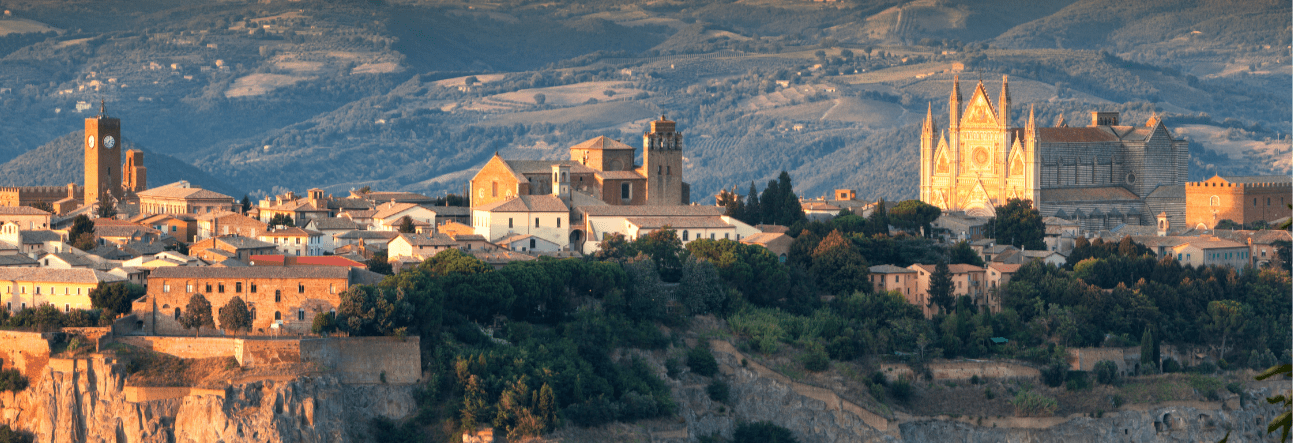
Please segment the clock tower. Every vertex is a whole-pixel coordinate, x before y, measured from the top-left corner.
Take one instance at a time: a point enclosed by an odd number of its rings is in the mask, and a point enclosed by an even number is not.
[[[121,179],[122,175],[120,119],[108,117],[102,100],[99,116],[85,118],[85,165],[85,205],[93,205],[110,196],[113,203],[121,201],[122,196]]]

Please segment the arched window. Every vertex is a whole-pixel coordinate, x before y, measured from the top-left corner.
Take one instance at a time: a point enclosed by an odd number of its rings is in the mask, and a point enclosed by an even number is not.
[[[685,229],[682,233],[682,240],[684,241],[688,241],[689,239],[689,232],[686,230]]]
[[[274,320],[276,321],[280,321],[282,320],[282,316],[280,311],[275,311],[274,316]]]
[[[1209,204],[1211,206],[1219,206],[1220,204],[1220,200],[1218,196],[1214,195],[1210,197]]]
[[[492,192],[491,196],[493,197],[497,197],[498,195],[498,184],[496,181],[491,183],[491,192]]]
[[[175,320],[179,320],[181,316],[181,309],[179,308],[175,308],[174,311],[174,316]]]

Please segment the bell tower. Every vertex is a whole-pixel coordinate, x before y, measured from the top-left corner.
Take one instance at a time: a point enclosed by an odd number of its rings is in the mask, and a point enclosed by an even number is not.
[[[120,120],[107,116],[105,104],[101,100],[101,107],[99,115],[85,119],[85,187],[84,196],[86,205],[94,205],[109,196],[115,203],[122,199],[122,174]]]
[[[650,131],[644,134],[644,146],[642,174],[646,179],[647,196],[646,205],[683,205],[682,148],[682,134],[676,131],[676,123],[667,119],[662,115],[660,119],[650,122]]]

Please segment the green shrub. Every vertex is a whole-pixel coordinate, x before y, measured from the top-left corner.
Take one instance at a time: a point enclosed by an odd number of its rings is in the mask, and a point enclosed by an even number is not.
[[[706,391],[709,397],[713,401],[723,403],[727,403],[730,395],[730,386],[724,381],[720,379],[716,379],[707,386]]]
[[[8,425],[0,425],[0,443],[31,443],[34,441],[34,437],[30,434],[25,432],[12,430]]]
[[[16,369],[8,369],[6,370],[0,370],[0,391],[4,391],[19,392],[27,388],[29,384],[28,380]]]
[[[985,388],[984,393],[985,398],[990,400],[995,398],[996,394],[989,388]]]
[[[1052,415],[1059,408],[1056,400],[1035,391],[1025,390],[1018,393],[1010,402],[1015,408],[1017,416],[1024,417],[1047,417]]]
[[[1064,384],[1067,379],[1068,365],[1061,362],[1059,363],[1055,363],[1041,371],[1043,382],[1050,387],[1058,387]]]
[[[1231,382],[1226,385],[1226,389],[1234,394],[1238,394],[1242,395],[1243,391],[1243,387],[1241,383],[1237,382]]]
[[[770,422],[764,421],[765,422],[748,423],[740,424],[735,428],[732,443],[798,443],[798,441],[788,429],[774,424]]]
[[[1072,391],[1091,389],[1091,383],[1086,371],[1068,371],[1067,378],[1065,385],[1066,389]]]
[[[826,370],[829,366],[830,359],[825,350],[820,345],[814,344],[809,346],[809,349],[800,358],[801,362],[808,371],[818,372]]]
[[[687,364],[693,373],[703,376],[712,376],[717,373],[718,369],[717,363],[712,353],[708,348],[702,346],[698,346],[688,351],[687,358]]]
[[[1181,367],[1179,363],[1174,359],[1169,357],[1162,360],[1163,373],[1172,373],[1181,371]]]
[[[680,364],[677,358],[670,357],[666,360],[664,364],[666,369],[666,374],[669,378],[673,379],[677,379],[680,374],[681,370]]]
[[[884,398],[886,397],[884,385],[875,383],[868,383],[867,385],[871,396],[878,402],[883,402]]]
[[[910,398],[912,391],[912,384],[905,378],[900,378],[900,379],[890,384],[889,387],[890,396],[899,401],[905,401]]]
[[[1104,360],[1096,363],[1093,371],[1095,374],[1098,382],[1105,385],[1113,385],[1118,383],[1119,375],[1117,366],[1113,361]]]
[[[970,379],[970,383],[973,385],[977,385],[983,382],[977,374],[972,376]]]
[[[1114,407],[1116,408],[1120,407],[1125,403],[1125,399],[1120,395],[1114,395],[1111,400]]]

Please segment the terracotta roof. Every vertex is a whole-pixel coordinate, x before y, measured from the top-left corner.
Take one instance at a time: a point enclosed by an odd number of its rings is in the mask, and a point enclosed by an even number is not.
[[[306,226],[315,230],[350,230],[359,229],[361,225],[348,218],[341,218],[330,217],[326,218],[318,218],[310,219]]]
[[[1293,235],[1288,231],[1272,229],[1266,230],[1217,230],[1213,231],[1216,237],[1222,238],[1239,242],[1246,243],[1251,237],[1253,244],[1270,244],[1276,241],[1282,240],[1287,241],[1293,241]]]
[[[1127,189],[1117,186],[1112,187],[1071,188],[1055,189],[1041,189],[1041,201],[1051,204],[1058,202],[1086,202],[1123,201],[1137,201],[1141,199]]]
[[[571,150],[580,149],[605,150],[633,150],[633,147],[623,143],[604,136],[599,136],[578,144],[570,148]]]
[[[232,197],[215,192],[191,186],[180,185],[185,182],[179,182],[143,191],[136,193],[140,197],[184,199],[228,199],[232,201]]]
[[[949,272],[953,274],[958,274],[972,272],[983,272],[985,268],[966,264],[948,264]],[[926,272],[931,273],[935,272],[936,265],[932,264],[914,264],[913,266],[920,268]]]
[[[52,214],[48,212],[28,206],[0,206],[0,215],[33,215],[52,216]]]
[[[418,205],[411,203],[386,203],[378,206],[372,217],[376,219],[386,219],[399,213],[407,210],[420,207]]]
[[[550,195],[521,195],[502,201],[476,207],[473,209],[494,212],[569,212],[568,208],[558,197]]]
[[[268,279],[345,279],[353,283],[369,277],[365,274],[375,274],[367,270],[338,266],[281,266],[217,267],[182,266],[184,267],[164,267],[158,268],[151,273],[150,278],[189,278]]]
[[[136,234],[160,235],[162,232],[154,228],[133,224],[116,224],[100,225],[96,223],[94,234],[99,237],[116,238],[132,237]]]
[[[436,213],[438,217],[442,216],[446,217],[451,216],[470,216],[471,208],[463,206],[436,206],[428,208]]]
[[[641,174],[635,171],[596,171],[593,173],[604,180],[645,180],[645,177]]]
[[[787,233],[789,229],[788,227],[782,225],[770,224],[760,224],[753,226],[757,229],[765,233]]]
[[[1185,199],[1185,187],[1182,185],[1160,185],[1153,190],[1146,198],[1149,199],[1157,199],[1161,198],[1168,199]]]
[[[475,234],[448,234],[455,242],[476,241],[488,241],[484,236]]]
[[[258,234],[263,237],[300,237],[319,236],[323,234],[321,232],[299,228],[300,227],[291,227],[275,230],[271,230]]]
[[[641,228],[660,228],[667,226],[680,229],[685,228],[729,228],[733,226],[717,216],[694,217],[685,216],[681,217],[627,217],[626,221]]]
[[[1003,274],[1012,273],[1016,272],[1022,265],[1020,264],[1014,264],[998,263],[994,262],[987,265],[988,268],[991,268]]]
[[[438,226],[439,231],[450,235],[461,234],[468,234],[476,232],[473,227],[454,221],[449,221]]]
[[[580,207],[581,211],[590,216],[614,216],[637,217],[676,216],[716,216],[721,215],[725,212],[725,208],[714,206],[688,205],[670,206],[634,206],[624,205],[620,206],[609,205],[605,206],[596,206]]]
[[[805,211],[822,211],[839,212],[841,207],[820,201],[806,201],[801,203],[802,209]]]
[[[399,233],[394,231],[378,231],[354,230],[335,235],[334,238],[341,239],[363,239],[367,240],[374,239],[389,240],[399,236]]]
[[[436,199],[424,195],[410,192],[390,191],[374,191],[363,195],[364,199],[377,203],[387,203],[391,201],[406,203],[430,203]]]
[[[524,181],[529,180],[521,174],[551,174],[551,169],[553,165],[563,165],[569,167],[571,173],[585,174],[595,172],[595,170],[575,161],[569,160],[504,160],[504,162],[514,173],[518,175],[519,180]]]
[[[236,249],[248,249],[275,248],[274,244],[247,237],[235,236],[223,236],[214,238],[215,241],[228,245]]]
[[[1234,241],[1216,238],[1201,238],[1191,239],[1184,243],[1201,249],[1243,248],[1247,248],[1247,245]],[[1184,245],[1178,245],[1179,247]]]
[[[358,267],[365,268],[366,264],[338,256],[302,256],[298,257],[294,256],[276,255],[253,255],[248,258],[254,266],[258,263],[296,266],[325,266]]]
[[[915,270],[900,267],[888,264],[882,264],[884,265],[871,266],[868,271],[873,274],[900,274],[915,273]]]
[[[24,254],[4,254],[0,256],[0,266],[11,266],[34,265],[39,265],[38,261]]]
[[[118,276],[102,271],[85,268],[64,269],[4,267],[0,269],[0,281],[16,281],[50,283],[68,283],[95,284],[99,282],[112,282],[125,280]]]
[[[1107,127],[1078,127],[1074,128],[1058,127],[1050,128],[1037,128],[1038,136],[1038,141],[1044,143],[1080,143],[1103,142],[1116,142],[1120,141],[1120,137]]]
[[[429,235],[423,234],[404,233],[399,235],[399,238],[402,238],[412,246],[451,246],[455,245],[453,239],[446,235],[442,234]],[[393,238],[391,241],[395,241]]]
[[[19,231],[19,235],[23,244],[33,244],[54,241],[61,241],[62,239],[61,235],[57,232],[46,230],[33,230],[31,231]]]
[[[760,232],[744,238],[739,241],[742,243],[764,245],[781,238],[789,238],[789,236],[783,233],[769,232]]]

